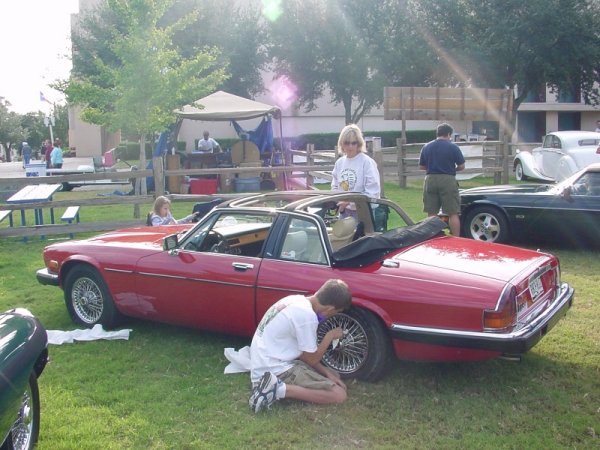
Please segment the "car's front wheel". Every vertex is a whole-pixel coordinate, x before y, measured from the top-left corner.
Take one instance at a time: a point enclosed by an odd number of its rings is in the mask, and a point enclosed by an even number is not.
[[[317,335],[319,343],[327,332],[334,328],[341,327],[346,334],[335,348],[329,347],[321,361],[327,366],[339,372],[342,377],[348,378],[352,377],[368,381],[374,381],[382,377],[387,370],[393,353],[390,337],[382,323],[373,313],[353,306],[349,311],[334,316],[323,322],[319,326]]]
[[[97,324],[101,324],[108,328],[112,328],[118,324],[120,315],[115,306],[109,291],[104,281],[98,272],[93,268],[85,265],[81,265],[72,269],[66,277],[65,288],[65,300],[67,308],[74,322],[90,328]]]
[[[2,450],[28,450],[33,449],[39,437],[40,421],[40,406],[39,393],[36,372],[31,372],[29,379],[29,383],[21,398],[21,402],[17,417],[2,447]]]
[[[467,213],[463,222],[463,236],[473,239],[486,242],[505,243],[509,241],[510,236],[508,222],[502,212],[494,207],[479,207],[472,210]]]
[[[524,181],[528,179],[528,178],[524,173],[523,166],[521,162],[517,161],[514,166],[515,178],[519,181]]]

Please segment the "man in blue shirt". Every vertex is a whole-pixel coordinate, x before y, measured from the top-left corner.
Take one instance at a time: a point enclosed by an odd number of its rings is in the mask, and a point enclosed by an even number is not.
[[[456,172],[465,169],[465,159],[459,147],[450,140],[454,130],[448,123],[443,123],[437,126],[436,140],[430,142],[423,147],[420,154],[419,167],[427,173],[423,188],[423,197],[424,211],[430,216],[438,215],[441,207],[443,213],[449,216],[449,227],[452,234],[456,236],[460,236],[460,199],[456,177]]]

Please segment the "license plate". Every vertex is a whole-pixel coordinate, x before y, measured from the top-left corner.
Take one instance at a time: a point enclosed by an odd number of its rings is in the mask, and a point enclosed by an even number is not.
[[[540,276],[532,277],[529,281],[529,289],[532,300],[536,299],[542,294],[544,290]]]

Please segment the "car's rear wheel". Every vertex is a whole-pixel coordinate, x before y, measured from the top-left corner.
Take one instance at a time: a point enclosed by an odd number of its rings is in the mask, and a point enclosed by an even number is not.
[[[97,271],[93,268],[85,265],[81,265],[72,269],[66,277],[65,288],[65,300],[67,308],[74,322],[90,328],[97,324],[101,324],[108,328],[112,328],[118,324],[120,315],[115,306],[109,291],[104,281]]]
[[[39,437],[40,421],[40,406],[39,393],[37,379],[35,372],[32,372],[29,377],[29,382],[27,388],[23,394],[20,406],[16,420],[12,427],[6,440],[2,447],[2,450],[28,450],[33,449]]]
[[[515,178],[519,181],[524,181],[528,179],[528,178],[524,173],[522,163],[519,161],[517,161],[514,166]]]
[[[392,356],[393,351],[390,338],[380,320],[371,312],[354,307],[348,311],[334,316],[323,322],[319,326],[317,335],[319,343],[326,333],[333,328],[341,327],[346,333],[335,348],[329,347],[321,361],[327,366],[337,371],[344,378],[356,378],[368,381],[374,381],[382,377],[387,370]]]
[[[486,206],[475,208],[467,213],[463,222],[463,236],[473,239],[486,242],[505,243],[509,241],[510,235],[508,223],[507,219],[501,211],[495,208]]]

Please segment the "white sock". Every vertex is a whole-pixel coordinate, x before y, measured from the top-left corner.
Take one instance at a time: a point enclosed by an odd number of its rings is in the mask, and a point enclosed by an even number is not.
[[[276,392],[276,398],[279,399],[285,398],[286,390],[286,384],[280,381],[279,381],[277,385]]]

